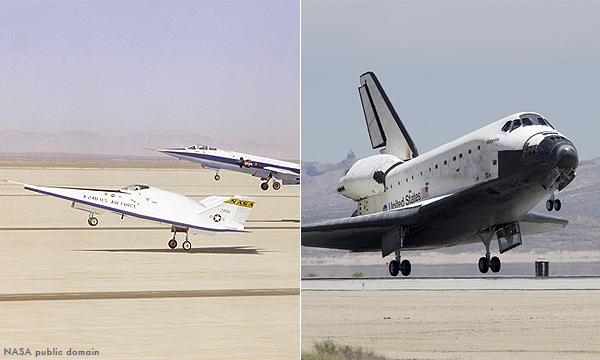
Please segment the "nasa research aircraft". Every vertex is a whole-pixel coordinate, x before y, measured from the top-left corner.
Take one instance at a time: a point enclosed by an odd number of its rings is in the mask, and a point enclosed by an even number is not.
[[[262,190],[267,190],[269,187],[269,180],[273,180],[272,186],[274,190],[279,190],[282,184],[289,185],[300,184],[300,165],[294,163],[225,150],[215,148],[204,145],[195,145],[185,148],[156,149],[160,152],[181,159],[200,163],[204,168],[217,171],[214,177],[215,181],[219,181],[221,169],[237,171],[250,174],[256,177],[260,177],[263,182],[260,185]]]
[[[244,224],[255,203],[256,198],[236,196],[232,197],[210,196],[200,201],[178,194],[145,185],[130,185],[117,190],[91,189],[82,188],[37,186],[20,183],[6,180],[7,182],[21,185],[27,190],[68,200],[72,202],[72,208],[89,212],[88,225],[93,226],[98,225],[98,220],[94,215],[101,214],[104,209],[122,216],[127,215],[172,225],[173,238],[168,241],[168,246],[173,250],[177,245],[176,234],[183,231],[186,235],[186,239],[182,244],[183,250],[190,250],[192,245],[188,238],[188,229],[194,229],[212,231],[229,231],[244,232]]]
[[[411,273],[411,263],[407,260],[401,260],[401,250],[427,250],[482,241],[486,250],[485,257],[479,258],[479,270],[483,273],[500,271],[501,263],[497,256],[490,258],[490,244],[495,236],[501,254],[522,244],[522,235],[536,234],[559,230],[567,226],[567,219],[529,212],[543,198],[550,196],[546,203],[547,210],[561,210],[561,201],[555,198],[555,192],[563,190],[575,178],[578,165],[578,154],[572,142],[559,132],[539,113],[525,112],[511,115],[424,154],[419,155],[416,147],[373,72],[367,72],[360,77],[359,92],[373,149],[382,147],[381,154],[358,160],[338,182],[337,192],[355,201],[358,208],[351,217],[321,222],[302,226],[302,245],[306,246],[349,250],[355,252],[382,251],[382,257],[395,253],[395,259],[389,262],[389,273],[395,277],[400,271],[405,277]]]

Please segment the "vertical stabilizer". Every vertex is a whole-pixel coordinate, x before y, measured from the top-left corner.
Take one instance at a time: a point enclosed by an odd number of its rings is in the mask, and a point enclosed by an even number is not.
[[[419,155],[415,145],[388,98],[374,73],[367,72],[360,76],[360,83],[359,92],[368,129],[373,149],[384,147],[379,151],[383,154],[390,154],[404,160],[409,160]]]
[[[242,230],[244,229],[244,224],[255,204],[256,197],[246,197],[237,195],[231,198],[216,196],[210,196],[199,202],[208,207],[198,215],[207,215],[216,223],[213,225],[219,225],[229,229]]]

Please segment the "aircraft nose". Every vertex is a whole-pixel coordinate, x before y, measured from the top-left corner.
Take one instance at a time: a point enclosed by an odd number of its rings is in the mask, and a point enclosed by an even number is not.
[[[565,169],[577,167],[578,163],[578,155],[576,150],[573,145],[566,144],[562,144],[557,150],[555,158],[556,160],[556,166],[560,168]]]

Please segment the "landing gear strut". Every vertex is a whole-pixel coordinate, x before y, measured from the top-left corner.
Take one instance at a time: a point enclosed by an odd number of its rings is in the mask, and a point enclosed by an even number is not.
[[[491,228],[479,233],[479,235],[486,248],[486,253],[485,257],[481,257],[478,263],[479,269],[481,273],[487,273],[490,268],[494,273],[500,272],[501,266],[501,262],[499,258],[495,256],[490,259],[490,245],[495,229]]]

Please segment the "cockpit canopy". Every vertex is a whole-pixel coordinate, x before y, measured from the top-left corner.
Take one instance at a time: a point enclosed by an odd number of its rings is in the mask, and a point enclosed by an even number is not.
[[[121,188],[121,190],[130,191],[138,191],[143,190],[151,188],[150,187],[146,185],[134,184],[130,185],[128,185]]]
[[[216,148],[207,146],[208,145],[193,145],[187,148],[189,150],[217,150]]]
[[[554,129],[554,127],[545,119],[541,116],[537,114],[523,114],[517,119],[507,121],[503,126],[501,130],[504,132],[511,132],[516,129],[522,126],[524,127],[531,126],[546,126]]]

